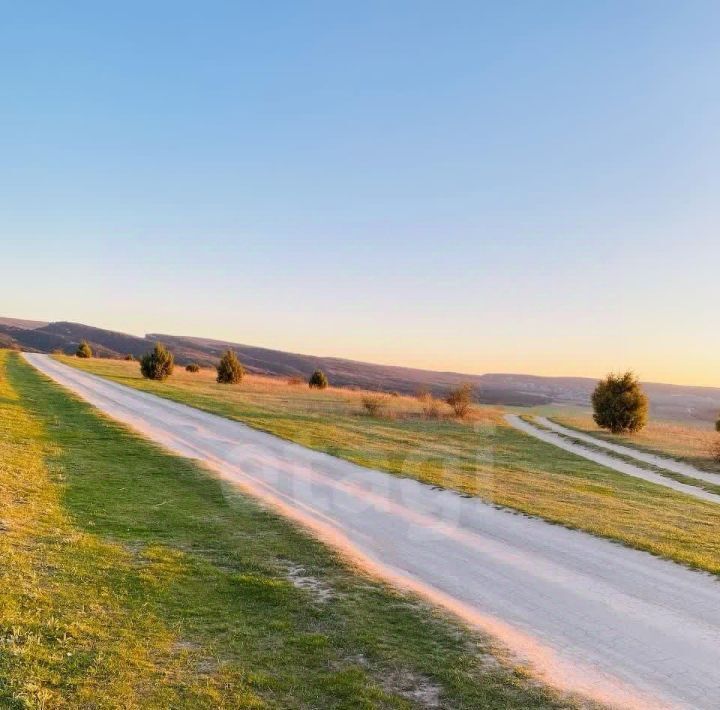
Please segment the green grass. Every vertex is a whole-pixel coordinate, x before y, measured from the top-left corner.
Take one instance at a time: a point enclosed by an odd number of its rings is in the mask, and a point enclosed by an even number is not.
[[[0,350],[0,708],[406,708],[423,706],[410,692],[438,693],[444,708],[545,708],[574,707],[507,662],[488,640],[410,597],[396,593],[347,566],[318,542],[187,460],[172,456],[101,415],[44,378],[14,354]]]
[[[241,386],[217,385],[210,370],[193,375],[180,371],[163,383],[141,379],[136,362],[59,358],[64,362],[132,387],[228,417],[301,444],[363,465],[458,491],[559,524],[601,536],[716,574],[720,573],[720,507],[601,466],[526,435],[505,424],[497,410],[480,409],[469,423],[427,420],[418,417],[419,404],[410,398],[389,398],[388,416],[380,419],[361,415],[360,393],[341,390],[314,392],[303,386],[291,386],[282,381],[256,377],[246,378]]]

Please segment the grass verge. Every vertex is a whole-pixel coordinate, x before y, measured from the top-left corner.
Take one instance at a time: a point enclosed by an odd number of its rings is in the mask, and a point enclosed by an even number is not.
[[[106,418],[44,378],[14,354],[0,350],[0,707],[7,708],[410,708],[414,707],[493,708],[538,708],[575,707],[576,703],[556,695],[501,658],[489,641],[408,596],[396,593],[351,569],[319,543],[188,461],[168,454]]]

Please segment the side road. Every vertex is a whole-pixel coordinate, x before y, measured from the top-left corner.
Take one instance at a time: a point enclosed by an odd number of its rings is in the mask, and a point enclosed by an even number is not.
[[[420,593],[489,632],[529,660],[542,676],[553,683],[623,707],[676,707],[715,708],[720,679],[720,586],[715,578],[602,539],[495,508],[480,501],[365,468],[299,446],[235,422],[83,373],[40,354],[25,355],[37,368],[107,414],[176,452],[199,459],[218,473],[305,526],[385,579]]]
[[[604,440],[561,425],[545,417],[537,417],[536,421],[542,425],[556,432],[593,445],[651,465],[682,475],[706,481],[713,484],[720,485],[720,475],[701,470],[690,464],[668,457],[641,451],[637,449]]]
[[[583,437],[572,430],[561,427],[543,418],[538,418],[538,422],[545,426],[551,426],[555,432],[542,429],[527,422],[516,415],[508,414],[505,418],[511,425],[524,432],[541,440],[594,462],[615,470],[621,473],[648,481],[700,499],[720,504],[720,495],[706,491],[698,487],[677,481],[637,465],[623,461],[609,454],[605,454],[564,438],[561,434],[578,439],[587,440],[594,446],[602,446],[605,442],[588,436]],[[717,477],[705,473],[701,476],[693,476],[714,483],[718,483]],[[618,446],[623,451],[616,451],[629,456],[626,452],[638,453],[633,450]],[[608,448],[616,445],[609,445],[601,448]],[[636,460],[641,460],[635,455]]]

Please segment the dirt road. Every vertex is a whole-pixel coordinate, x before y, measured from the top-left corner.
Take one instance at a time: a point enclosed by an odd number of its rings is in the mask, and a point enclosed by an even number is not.
[[[537,421],[544,426],[556,432],[627,457],[673,472],[709,482],[720,486],[720,475],[701,470],[690,464],[665,456],[654,454],[612,442],[565,427],[550,420],[545,417],[536,417]]]
[[[603,448],[623,449],[628,448],[614,445],[600,446],[603,442],[590,437],[577,434],[572,430],[567,429],[542,418],[538,418],[538,422],[550,425],[553,431],[549,431],[529,423],[516,415],[508,414],[505,418],[511,425],[532,436],[567,451],[624,474],[643,479],[694,497],[720,504],[720,495],[706,491],[694,485],[680,482],[644,467],[628,462],[611,455],[569,440],[564,437],[569,436],[579,440],[590,439],[589,444]],[[712,474],[700,472],[700,477],[715,483],[720,483]],[[615,452],[630,456],[620,450]],[[634,454],[638,453],[629,449]]]
[[[44,355],[30,354],[25,357],[42,372],[108,414],[176,453],[197,458],[218,474],[312,530],[318,536],[392,582],[418,592],[499,638],[506,646],[529,661],[550,682],[623,707],[658,707],[717,708],[720,697],[720,584],[712,577],[599,538],[492,507],[483,502],[339,460],[216,416],[116,384],[63,365]]]

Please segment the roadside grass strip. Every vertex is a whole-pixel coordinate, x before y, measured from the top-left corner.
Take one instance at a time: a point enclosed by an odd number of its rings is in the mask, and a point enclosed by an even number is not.
[[[91,408],[39,374],[17,355],[0,350],[0,707],[5,708],[314,708],[551,708],[589,706],[542,686],[483,635],[477,634],[409,595],[400,594],[362,574],[298,528],[256,504],[191,461],[172,456]]]

